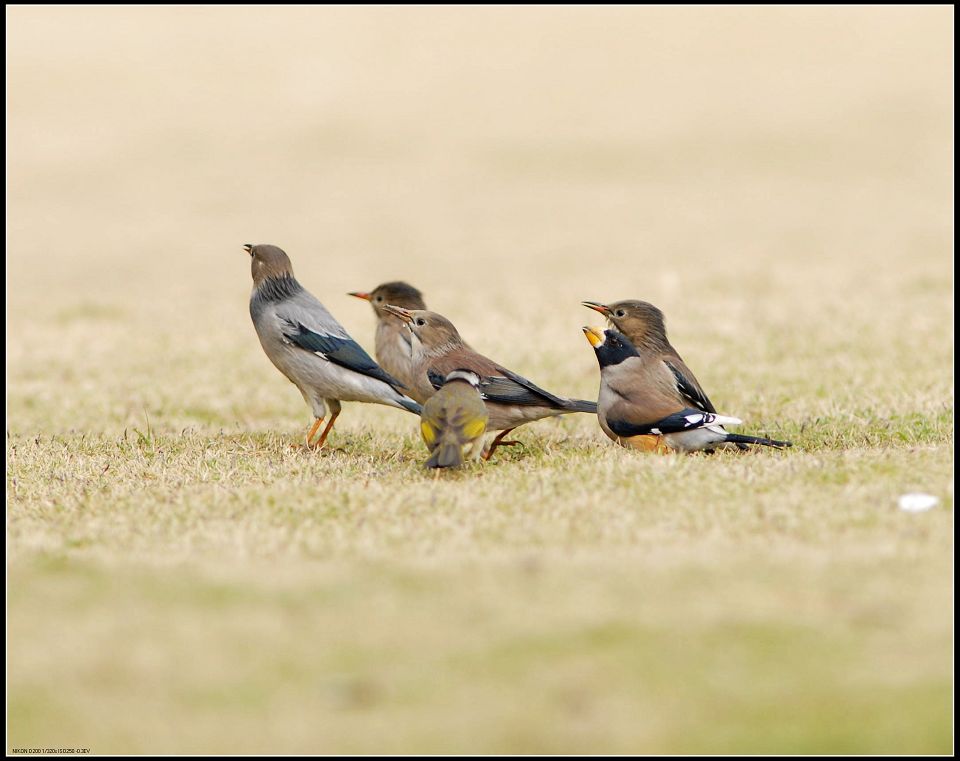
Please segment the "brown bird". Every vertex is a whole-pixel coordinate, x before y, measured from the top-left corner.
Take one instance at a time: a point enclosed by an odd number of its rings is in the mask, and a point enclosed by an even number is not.
[[[711,450],[728,444],[741,445],[757,444],[779,448],[792,446],[790,442],[730,433],[722,426],[741,424],[739,419],[692,407],[687,392],[682,389],[676,372],[662,357],[658,351],[635,346],[624,334],[616,330],[584,327],[583,331],[596,353],[601,372],[601,380],[598,401],[598,419],[603,430],[609,438],[624,446],[661,453],[673,450],[684,451]]]
[[[370,292],[352,292],[348,295],[369,301],[377,319],[377,327],[375,337],[375,354],[378,364],[389,374],[408,386],[412,384],[413,363],[411,353],[411,336],[404,321],[386,310],[386,305],[390,304],[408,309],[426,310],[426,306],[421,292],[413,286],[401,281],[382,283]]]
[[[492,442],[485,455],[488,460],[497,446],[513,443],[502,440],[508,433],[522,424],[546,417],[576,412],[596,413],[598,407],[594,402],[562,398],[544,390],[528,380],[475,351],[465,344],[453,324],[443,316],[426,310],[410,310],[392,305],[388,305],[384,308],[404,321],[412,337],[412,355],[414,363],[412,382],[405,391],[413,398],[422,403],[434,395],[449,372],[460,369],[472,371],[480,377],[479,390],[485,402],[489,417],[487,431],[501,431]]]
[[[696,377],[667,339],[664,316],[661,310],[647,302],[636,300],[623,300],[608,305],[587,301],[580,302],[585,306],[603,314],[607,319],[610,326],[626,336],[633,345],[647,357],[658,357],[676,377],[678,387],[690,405],[707,412],[716,413],[716,409],[707,396]]]

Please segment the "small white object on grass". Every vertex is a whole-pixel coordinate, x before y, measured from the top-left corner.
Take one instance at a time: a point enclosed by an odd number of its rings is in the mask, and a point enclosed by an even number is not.
[[[936,506],[939,502],[939,498],[931,494],[921,493],[908,493],[900,496],[898,502],[900,510],[910,512],[921,512],[926,511]]]

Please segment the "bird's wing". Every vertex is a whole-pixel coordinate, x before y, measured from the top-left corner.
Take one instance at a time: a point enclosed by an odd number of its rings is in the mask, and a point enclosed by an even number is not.
[[[448,399],[441,400],[440,396],[433,396],[424,406],[421,418],[421,434],[428,448],[432,451],[444,433],[453,433],[458,441],[463,444],[470,442],[483,434],[488,418],[486,408],[478,396],[474,396],[473,401],[457,404]]]
[[[302,349],[313,353],[340,366],[358,373],[380,380],[397,389],[404,389],[403,384],[384,371],[364,350],[361,346],[348,336],[341,336],[312,330],[299,321],[288,319],[279,314],[283,335],[286,340]]]
[[[676,379],[677,389],[684,399],[695,407],[709,413],[716,413],[716,410],[691,372],[679,357],[662,358],[664,363]]]
[[[570,400],[564,399],[544,390],[525,378],[503,367],[481,354],[462,345],[457,349],[430,360],[425,369],[426,375],[430,383],[435,389],[439,388],[448,373],[458,369],[465,369],[475,372],[480,378],[479,390],[484,400],[502,404],[543,407],[558,409],[570,409],[575,404]]]
[[[539,387],[527,379],[505,368],[497,366],[502,375],[490,378],[487,387],[487,395],[493,393],[516,399],[523,399],[528,401],[512,401],[511,403],[543,405],[546,401],[553,407],[563,408],[570,404],[568,400],[559,397]]]
[[[653,422],[644,424],[637,424],[621,419],[608,417],[606,422],[612,432],[622,438],[644,435],[663,435],[692,430],[705,427],[715,428],[725,424],[736,424],[740,422],[737,418],[727,417],[690,408],[686,408]]]
[[[497,366],[498,375],[481,374],[479,390],[483,399],[499,403],[535,406],[549,406],[564,407],[568,402],[540,388],[523,377]],[[427,376],[432,386],[436,389],[442,388],[445,375],[431,366],[427,371]]]
[[[488,416],[485,406],[477,397],[473,397],[473,402],[458,405],[448,411],[448,424],[456,429],[459,438],[464,444],[483,434],[488,420]]]
[[[480,378],[479,390],[482,398],[490,402],[514,405],[564,408],[568,402],[542,389],[523,377],[506,369],[484,356],[465,347],[438,357],[430,362],[426,369],[427,378],[434,388],[439,388],[448,373],[457,369],[466,369],[475,372]]]
[[[432,368],[427,368],[427,377],[434,389],[439,390],[442,386],[446,377],[441,373]]]
[[[480,394],[483,399],[490,402],[513,405],[559,408],[565,407],[566,402],[558,397],[545,391],[523,377],[506,370],[502,370],[502,374],[481,376],[479,387]]]
[[[306,290],[303,290],[277,304],[276,313],[279,318],[294,323],[299,323],[312,332],[352,340],[346,330],[326,308],[320,301]]]
[[[436,443],[439,431],[439,426],[433,421],[422,415],[421,420],[421,434],[424,441],[430,451],[432,451]]]

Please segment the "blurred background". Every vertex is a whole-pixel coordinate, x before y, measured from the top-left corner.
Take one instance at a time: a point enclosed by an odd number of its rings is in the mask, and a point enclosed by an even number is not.
[[[7,7],[7,446],[10,741],[21,746],[89,744],[94,752],[756,752],[944,752],[952,740],[953,8],[942,7],[13,7]],[[722,412],[744,417],[746,429],[798,440],[788,456],[635,459],[611,446],[586,414],[524,428],[525,450],[478,472],[429,484],[416,465],[422,453],[409,415],[371,405],[348,405],[331,440],[347,452],[312,458],[290,449],[311,421],[300,396],[263,357],[247,312],[251,273],[243,243],[275,243],[290,253],[297,276],[370,351],[375,325],[369,305],[345,294],[407,279],[480,350],[556,393],[592,398],[598,366],[579,329],[600,319],[578,303],[640,297],[665,310],[671,339]],[[937,493],[944,507],[919,516],[898,514],[895,496],[908,489]]]
[[[289,252],[298,275],[367,347],[374,327],[368,306],[344,295],[396,277],[413,281],[480,349],[533,370],[564,362],[558,380],[573,392],[593,393],[594,360],[577,329],[590,318],[579,299],[645,298],[664,308],[677,345],[710,363],[714,345],[730,351],[755,320],[784,335],[820,334],[826,360],[861,341],[881,343],[906,319],[943,359],[948,351],[936,324],[951,314],[952,16],[945,8],[390,8],[11,8],[7,10],[8,370],[12,423],[39,426],[52,404],[78,425],[113,430],[153,404],[174,409],[175,401],[143,389],[141,371],[190,392],[204,381],[198,352],[232,353],[264,382],[275,372],[258,354],[246,309],[250,273],[242,243],[272,242]],[[71,381],[111,390],[99,403],[72,404]],[[31,371],[64,376],[54,400]],[[225,420],[243,415],[243,398],[208,412]],[[902,299],[910,291],[928,295],[928,311]]]

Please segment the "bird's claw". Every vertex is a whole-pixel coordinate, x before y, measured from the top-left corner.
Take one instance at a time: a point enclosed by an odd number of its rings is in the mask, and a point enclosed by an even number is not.
[[[504,446],[511,446],[518,445],[525,449],[525,445],[520,440],[503,440],[495,443],[481,458],[485,461],[489,461],[497,448]]]

